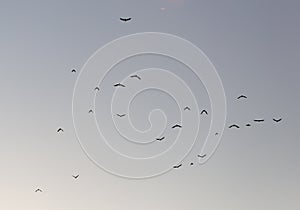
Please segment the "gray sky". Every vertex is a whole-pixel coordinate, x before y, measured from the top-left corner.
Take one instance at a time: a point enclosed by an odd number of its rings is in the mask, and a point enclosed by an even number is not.
[[[300,192],[300,155],[298,151],[300,144],[297,135],[300,114],[299,83],[300,13],[300,2],[296,0],[278,1],[199,0],[101,1],[2,1],[0,3],[0,24],[1,28],[0,45],[0,94],[2,98],[0,105],[0,164],[1,168],[0,191],[0,209],[14,210],[21,209],[55,209],[60,210],[105,209],[109,210],[126,209],[136,210],[141,209],[239,210],[288,209],[295,210],[300,208],[299,196]],[[88,58],[99,48],[110,41],[125,35],[147,31],[163,32],[173,34],[189,40],[205,52],[215,66],[222,80],[227,98],[227,122],[220,146],[213,157],[204,165],[189,166],[190,161],[194,161],[197,151],[193,151],[183,164],[182,168],[152,179],[142,180],[128,180],[111,175],[100,169],[88,159],[77,141],[72,121],[72,96],[77,74],[71,74],[70,69],[75,68],[79,71]],[[266,123],[246,128],[244,125],[256,118],[264,118]],[[240,130],[230,130],[226,127],[234,122],[242,126]],[[131,16],[133,20],[125,24],[119,21],[120,16]],[[236,101],[238,94],[247,94],[248,100]],[[59,136],[56,132],[58,127],[63,127],[65,132]],[[275,124],[271,118],[284,118],[281,123]],[[42,188],[44,193],[33,193],[36,188]],[[73,179],[72,174],[81,174],[78,180]],[[142,95],[134,106],[144,99]],[[154,97],[161,98],[159,94],[152,93]],[[158,64],[164,64],[164,61],[154,61]]]

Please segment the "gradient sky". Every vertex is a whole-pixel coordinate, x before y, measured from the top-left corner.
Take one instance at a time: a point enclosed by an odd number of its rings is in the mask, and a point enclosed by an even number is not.
[[[120,209],[143,210],[180,210],[184,209],[195,210],[265,210],[300,209],[299,195],[300,191],[300,143],[298,135],[300,112],[299,84],[300,73],[298,63],[300,59],[300,2],[296,0],[255,0],[251,1],[229,0],[157,0],[62,1],[10,1],[0,0],[0,25],[1,29],[0,44],[0,93],[1,97],[0,110],[0,164],[1,168],[0,191],[0,209],[12,210],[23,209],[30,210],[47,209],[66,210],[97,209],[116,210]],[[88,58],[99,48],[108,42],[125,35],[146,31],[153,31],[169,33],[182,37],[192,42],[205,52],[215,66],[222,80],[226,94],[228,106],[227,126],[232,123],[243,125],[257,118],[263,118],[267,121],[263,124],[237,130],[225,129],[220,146],[214,156],[204,165],[188,166],[189,161],[195,161],[195,156],[190,156],[182,168],[152,179],[142,180],[127,180],[109,174],[95,166],[83,152],[76,138],[72,121],[72,94],[77,75],[71,74],[71,69],[75,67],[79,71]],[[120,16],[130,16],[134,20],[125,24],[119,21]],[[236,101],[238,94],[246,94],[249,98],[245,101]],[[271,118],[283,117],[282,123],[275,124]],[[61,126],[66,130],[62,135],[57,135],[56,130]],[[33,193],[36,188],[44,189],[44,193]],[[80,174],[79,180],[73,180],[72,174]]]

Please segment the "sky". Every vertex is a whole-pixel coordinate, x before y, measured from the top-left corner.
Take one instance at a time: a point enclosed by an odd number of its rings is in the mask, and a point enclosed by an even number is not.
[[[300,111],[299,84],[300,36],[300,2],[296,0],[279,1],[197,0],[161,0],[61,1],[8,1],[0,0],[0,15],[1,34],[0,39],[0,108],[0,165],[1,169],[0,190],[0,209],[14,210],[21,209],[67,210],[96,209],[116,210],[120,209],[195,210],[243,210],[286,209],[295,210],[300,208],[299,196],[300,192],[300,144],[298,135]],[[108,173],[92,161],[83,149],[73,124],[72,105],[73,92],[88,60],[99,48],[120,37],[141,32],[156,32],[172,34],[189,41],[202,50],[215,67],[223,85],[227,103],[227,115],[224,132],[221,136],[221,142],[213,156],[203,165],[197,164],[197,157],[204,139],[199,137],[199,142],[182,162],[182,167],[148,179],[127,179]],[[196,97],[200,109],[207,108],[209,116],[200,116],[200,137],[208,129],[210,117],[209,98],[201,82],[197,81],[186,66],[164,56],[145,55],[126,60],[118,65],[107,75],[102,87],[105,94],[114,90],[111,84],[118,81],[130,82],[127,74],[134,70],[153,67],[168,69],[177,74],[187,83]],[[173,98],[159,90],[140,92],[131,103],[132,122],[140,131],[149,128],[148,114],[152,109],[160,107],[172,123],[180,119]],[[133,174],[140,168],[126,170],[127,166],[111,161],[111,167],[116,170],[121,169]],[[168,141],[155,142],[149,153],[169,146]],[[110,112],[104,112],[97,118],[99,126],[108,131],[109,125],[101,116]],[[111,103],[98,96],[95,104],[100,107]],[[83,131],[89,131],[92,125],[81,121]],[[131,21],[124,23],[120,21],[119,17],[132,17]],[[146,155],[138,150],[128,150],[138,156]],[[127,149],[116,142],[109,132],[113,143],[121,149]],[[232,123],[240,125],[240,129],[228,129]],[[259,118],[265,119],[264,123],[257,124],[252,121]],[[236,100],[241,93],[249,97],[244,100]],[[281,123],[275,123],[272,118],[282,118]],[[43,189],[43,193],[34,193],[37,188]],[[64,129],[63,133],[56,132],[59,127]],[[153,121],[159,121],[159,116],[154,116]],[[80,174],[77,180],[71,176]],[[77,70],[75,74],[70,72],[73,68]],[[78,105],[87,105],[86,100]],[[102,149],[95,147],[96,153]],[[99,154],[103,161],[108,160]],[[117,52],[108,56],[113,58]],[[250,128],[244,126],[251,122]],[[84,117],[90,117],[86,111]]]

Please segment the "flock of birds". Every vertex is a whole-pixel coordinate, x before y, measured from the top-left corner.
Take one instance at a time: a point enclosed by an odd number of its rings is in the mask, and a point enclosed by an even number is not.
[[[238,129],[241,127],[237,124],[232,124],[227,127],[230,129]],[[121,87],[119,88],[123,88],[127,87],[123,84],[121,83],[117,83],[113,85],[115,88]],[[127,18],[122,18],[121,16],[120,21],[125,22],[125,23],[132,20],[133,19],[129,17]],[[181,129],[183,125],[175,124],[170,128],[175,129],[177,128]],[[130,78],[134,78],[139,80],[143,80],[140,76],[135,74],[136,75],[131,75]],[[237,96],[237,100],[247,99],[247,96],[243,95]],[[254,119],[253,121],[256,123],[261,123],[265,121],[264,119]],[[273,118],[274,123],[278,123],[282,121],[282,118]],[[202,115],[208,115],[208,111],[204,109],[199,113]],[[199,158],[204,158],[208,155],[206,154],[200,154],[196,156]],[[173,166],[174,169],[178,169],[184,165],[181,163],[178,165]],[[163,136],[155,139],[158,141],[162,141],[165,140],[165,136]],[[61,127],[57,129],[57,133],[61,133],[65,131]],[[44,191],[38,187],[35,191],[36,193],[40,193]],[[191,111],[191,107],[186,106],[183,111]],[[126,116],[126,114],[117,114],[115,115],[121,118]],[[71,176],[75,179],[79,179],[79,174]],[[100,91],[100,87],[96,87],[95,86],[94,91]],[[76,69],[72,69],[71,72],[73,73],[77,73]],[[91,108],[88,112],[90,114],[94,113],[92,109]],[[248,123],[244,126],[249,127],[252,125]],[[191,161],[190,165],[192,166],[195,164]],[[220,133],[215,133],[216,136]]]

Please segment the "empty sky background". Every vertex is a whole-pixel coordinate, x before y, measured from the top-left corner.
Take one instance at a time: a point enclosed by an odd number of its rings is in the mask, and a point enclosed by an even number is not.
[[[247,210],[284,209],[295,210],[300,209],[300,152],[299,130],[300,104],[299,92],[300,28],[300,2],[296,0],[255,0],[251,1],[229,0],[159,0],[64,1],[0,1],[0,93],[1,97],[0,110],[0,209],[12,210],[23,209],[34,210],[43,209],[70,210],[95,209],[118,210],[116,209],[145,210],[180,210],[184,209],[195,210]],[[79,70],[90,56],[99,48],[108,42],[125,35],[146,31],[153,31],[171,33],[189,40],[203,50],[213,63],[222,79],[227,98],[228,108],[227,126],[232,123],[238,123],[243,127],[239,130],[225,129],[220,146],[212,159],[202,166],[188,166],[189,161],[196,161],[192,155],[182,168],[152,179],[144,180],[127,180],[109,174],[99,169],[86,157],[76,138],[72,122],[71,102],[73,89],[77,75],[71,74],[72,67]],[[256,118],[263,118],[267,121],[261,125],[253,125],[250,129],[243,126]],[[124,24],[118,20],[121,16],[134,18],[131,22]],[[245,101],[236,101],[238,94],[246,94],[249,98]],[[61,126],[66,130],[62,135],[57,135],[56,130]],[[284,118],[281,123],[275,124],[271,118]],[[33,193],[36,188],[44,189],[44,193]],[[75,181],[71,176],[77,173],[81,176]]]

